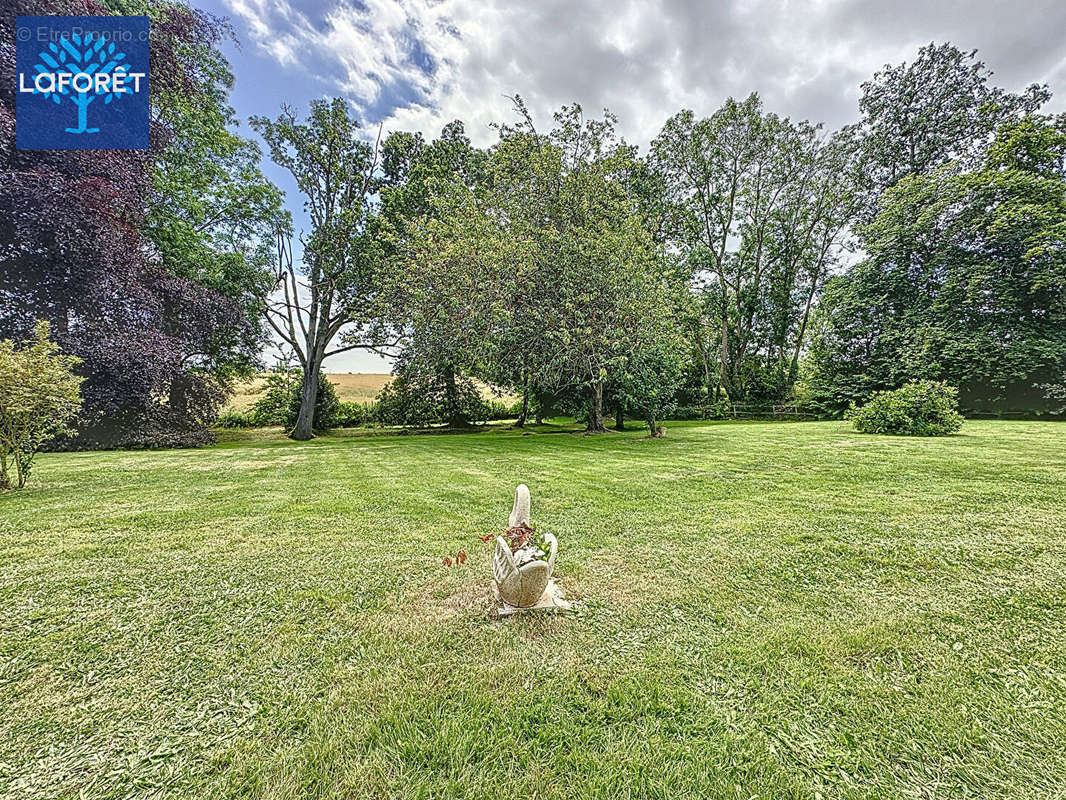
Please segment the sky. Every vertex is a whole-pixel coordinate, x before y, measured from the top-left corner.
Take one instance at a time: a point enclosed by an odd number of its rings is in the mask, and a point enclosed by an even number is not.
[[[509,96],[520,93],[539,122],[550,123],[551,113],[564,103],[579,102],[588,115],[599,115],[606,106],[618,116],[624,138],[644,149],[669,117],[685,107],[708,116],[729,96],[741,98],[757,90],[768,112],[823,123],[830,130],[858,119],[859,84],[883,66],[911,60],[923,44],[948,41],[965,50],[976,49],[1000,86],[1016,91],[1031,83],[1047,83],[1056,95],[1047,110],[1066,111],[1066,2],[975,0],[827,0],[767,2],[760,0],[370,0],[335,3],[316,0],[193,0],[194,5],[231,21],[239,44],[224,47],[237,77],[231,101],[241,121],[254,114],[276,116],[283,103],[303,110],[311,98],[343,96],[370,130],[417,130],[432,138],[451,120],[462,119],[475,145],[489,145],[496,137],[489,123],[513,119]],[[333,358],[325,367],[334,372],[383,372],[391,366],[378,356],[357,351]],[[264,159],[264,172],[286,191],[288,207],[301,220],[301,203],[292,180]],[[242,135],[254,136],[244,123]]]

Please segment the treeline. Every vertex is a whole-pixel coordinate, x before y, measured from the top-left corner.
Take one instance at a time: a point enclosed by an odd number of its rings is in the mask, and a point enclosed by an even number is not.
[[[959,388],[964,409],[1061,413],[1066,371],[1066,264],[1064,260],[1066,120],[1039,114],[1050,93],[1036,84],[1018,95],[994,86],[982,62],[950,45],[928,45],[911,64],[887,68],[862,85],[860,122],[833,133],[765,111],[757,96],[727,103],[705,119],[685,110],[669,119],[644,155],[618,137],[613,115],[587,119],[579,106],[563,107],[543,131],[516,97],[514,122],[499,125],[496,144],[474,149],[457,121],[432,142],[408,133],[391,134],[366,161],[375,201],[364,200],[364,223],[352,242],[376,255],[377,277],[362,280],[345,317],[358,323],[343,341],[394,354],[406,389],[442,397],[441,422],[464,425],[463,379],[476,378],[522,396],[518,425],[534,410],[577,414],[591,430],[603,430],[605,416],[639,416],[656,436],[659,420],[680,406],[716,417],[725,403],[769,407],[786,404],[829,416],[912,380],[944,380]],[[317,371],[312,348],[304,347],[307,375]],[[313,106],[312,119],[320,119],[324,103]]]
[[[85,411],[75,443],[130,445],[203,442],[231,380],[252,371],[266,336],[283,343],[298,371],[290,428],[297,439],[313,436],[324,359],[360,347],[394,357],[397,375],[385,400],[421,420],[463,427],[480,417],[475,379],[518,395],[517,422],[561,414],[579,416],[593,432],[626,417],[643,419],[656,436],[666,415],[719,416],[732,403],[752,408],[786,405],[829,416],[914,379],[944,380],[957,387],[965,410],[1058,413],[1066,403],[1066,120],[1039,113],[1051,94],[1035,84],[1017,95],[997,87],[977,56],[946,44],[923,47],[911,63],[886,68],[861,86],[860,121],[835,132],[775,115],[754,94],[703,117],[687,110],[670,117],[645,152],[621,139],[611,112],[590,119],[578,105],[564,107],[542,128],[517,96],[491,147],[475,148],[458,121],[436,137],[362,129],[342,100],[312,100],[307,111],[251,120],[274,162],[292,173],[308,212],[298,249],[279,193],[258,171],[258,149],[231,133],[228,68],[217,47],[226,27],[182,4],[147,2],[153,23],[153,149],[147,154],[14,151],[12,81],[5,81],[0,126],[5,162],[0,198],[11,209],[0,232],[0,337],[22,338],[38,319],[49,320],[63,350],[80,357],[87,377]],[[50,13],[88,13],[89,4],[56,2]]]

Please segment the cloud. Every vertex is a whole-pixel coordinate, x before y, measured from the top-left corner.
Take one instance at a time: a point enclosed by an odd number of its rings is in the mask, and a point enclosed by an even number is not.
[[[918,0],[890,3],[879,0],[814,0],[808,2],[664,0],[366,0],[327,7],[301,3],[299,11],[286,0],[225,0],[231,13],[247,26],[248,37],[281,65],[324,77],[332,90],[346,97],[370,123],[384,122],[386,130],[417,129],[434,136],[447,121],[460,118],[477,144],[486,144],[495,137],[488,123],[511,118],[509,95],[520,93],[545,126],[559,105],[578,100],[590,114],[609,106],[620,118],[624,135],[642,145],[657,133],[667,117],[684,107],[708,115],[727,97],[759,91],[768,110],[837,127],[857,117],[858,85],[884,64],[909,60],[928,41],[951,41],[963,49],[977,48],[1004,87],[1018,89],[1033,81],[1059,83],[1066,77],[1066,3],[1033,1],[1023,7],[994,0],[930,3]]]

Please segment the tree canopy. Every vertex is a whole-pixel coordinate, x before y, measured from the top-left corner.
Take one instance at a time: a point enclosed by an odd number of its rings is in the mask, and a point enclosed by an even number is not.
[[[149,151],[22,151],[14,148],[14,48],[4,49],[0,63],[0,204],[7,212],[0,217],[0,335],[20,339],[30,334],[37,320],[47,320],[61,349],[82,359],[78,368],[86,378],[83,410],[76,429],[75,446],[185,445],[204,443],[225,393],[225,377],[256,362],[262,341],[256,293],[264,286],[260,251],[264,229],[283,217],[279,194],[258,173],[253,149],[226,129],[233,116],[225,101],[232,80],[218,46],[227,29],[217,19],[180,3],[161,0],[100,6],[88,0],[52,0],[46,3],[17,3],[0,22],[0,36],[13,43],[15,14],[67,14],[148,13],[152,18],[150,47],[152,95]]]
[[[584,396],[589,430],[603,430],[604,388],[650,337],[646,335],[665,312],[663,264],[641,214],[630,178],[637,165],[634,151],[616,136],[614,117],[588,120],[577,105],[562,108],[550,133],[539,133],[520,99],[516,98],[517,123],[500,127],[500,139],[474,173],[467,167],[475,158],[442,158],[442,153],[468,152],[455,149],[454,128],[418,154],[434,179],[424,184],[425,206],[410,206],[402,226],[403,245],[397,250],[404,267],[396,272],[407,326],[405,366],[442,370],[450,381],[457,371],[520,389],[527,402],[531,392]]]
[[[1062,242],[1066,227],[1066,138],[1062,121],[1034,115],[1002,125],[980,168],[970,173],[952,161],[927,175],[908,176],[885,193],[876,219],[862,230],[869,258],[831,283],[823,297],[821,323],[812,350],[812,391],[816,400],[832,411],[913,379],[944,380],[959,388],[962,407],[988,411],[1041,409],[1047,407],[1045,384],[1060,384],[1066,372],[1066,257]]]
[[[152,118],[150,151],[15,151],[12,50],[0,57],[2,172],[0,242],[0,335],[22,340],[41,319],[86,379],[73,445],[203,444],[232,377],[257,369],[268,332],[300,366],[300,399],[292,436],[311,438],[324,360],[357,347],[393,356],[402,381],[385,399],[418,417],[463,427],[478,415],[484,386],[522,396],[518,425],[562,410],[602,432],[605,414],[639,416],[657,436],[661,420],[682,402],[696,414],[713,414],[722,402],[767,407],[801,401],[828,415],[914,380],[948,381],[965,410],[1057,411],[1066,390],[1064,271],[1066,121],[1038,113],[1051,94],[1038,84],[1016,93],[998,87],[977,55],[944,43],[924,46],[910,64],[888,65],[861,86],[860,121],[833,132],[768,111],[758,95],[728,99],[706,118],[685,109],[670,117],[644,154],[621,137],[611,112],[590,118],[577,104],[562,107],[542,130],[519,96],[492,146],[475,148],[459,120],[431,140],[416,132],[366,130],[342,99],[312,100],[303,119],[293,110],[250,120],[276,164],[292,174],[309,224],[297,233],[278,189],[261,174],[259,146],[240,136],[228,98],[234,79],[219,46],[230,34],[226,23],[174,0],[52,0],[32,13],[148,13],[152,18]]]

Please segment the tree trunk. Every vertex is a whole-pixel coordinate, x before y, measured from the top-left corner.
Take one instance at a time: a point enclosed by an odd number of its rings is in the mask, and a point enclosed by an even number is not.
[[[586,431],[590,432],[604,432],[603,415],[602,408],[603,402],[603,382],[600,380],[594,383],[592,387],[592,392],[589,418]]]
[[[720,362],[720,369],[719,384],[729,395],[730,399],[733,399],[733,388],[730,383],[728,372],[730,361],[729,355],[728,334],[728,327],[724,316],[721,323]]]
[[[6,453],[2,453],[0,456],[0,490],[4,490],[12,488],[10,482],[8,470],[8,458]]]
[[[523,373],[522,407],[520,415],[515,424],[516,427],[523,427],[527,421],[529,408],[529,391],[528,378],[524,370]]]
[[[795,346],[789,366],[788,378],[790,388],[794,386],[798,378],[798,367],[800,354],[814,299],[818,285],[820,270],[813,276],[810,290],[807,296],[803,315],[796,339]],[[823,255],[828,247],[823,248]]]
[[[647,422],[649,429],[649,438],[662,438],[664,434],[663,428],[657,421],[653,414],[649,414],[647,418]]]
[[[624,409],[623,405],[620,401],[616,406],[615,413],[615,430],[624,431],[625,427]]]
[[[449,364],[444,369],[445,389],[445,416],[447,426],[451,428],[471,428],[470,420],[464,414],[460,405],[458,389],[455,372],[453,365]]]
[[[27,482],[28,476],[29,461],[32,460],[33,454],[19,453],[17,450],[14,455],[14,459],[16,474],[16,488],[21,489],[25,487]]]
[[[698,331],[698,346],[703,372],[703,386],[709,397],[713,388],[716,395],[718,387],[712,387],[712,381],[709,360],[706,345],[703,339],[703,334],[702,329]]]
[[[314,435],[313,429],[315,405],[317,401],[318,379],[320,364],[314,364],[309,368],[304,370],[302,383],[300,408],[296,424],[290,435],[293,440],[304,441],[312,439]]]

